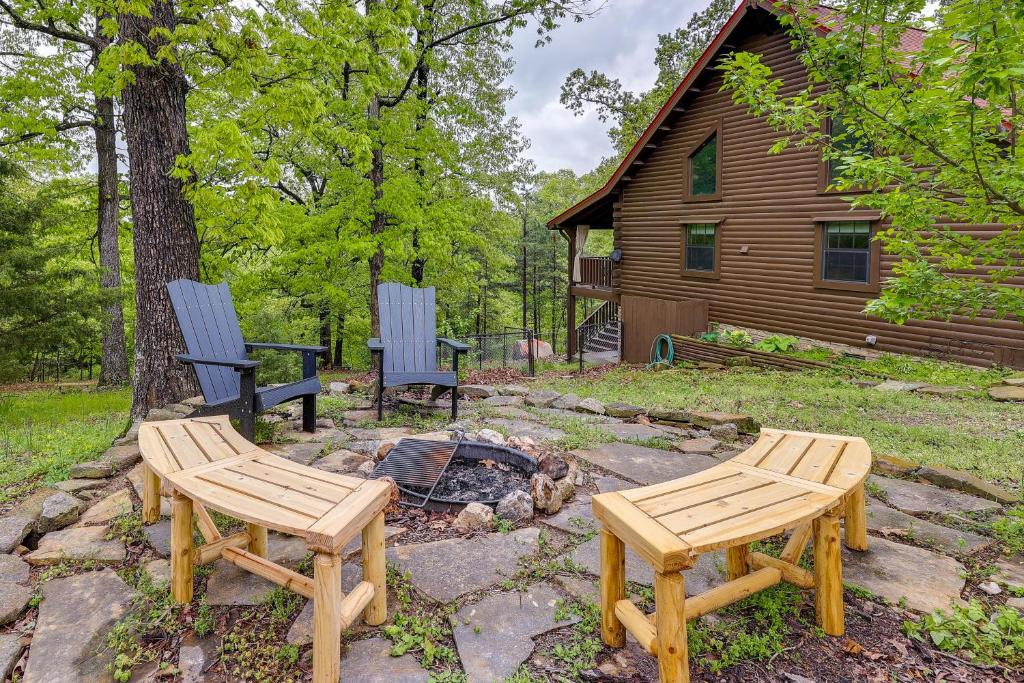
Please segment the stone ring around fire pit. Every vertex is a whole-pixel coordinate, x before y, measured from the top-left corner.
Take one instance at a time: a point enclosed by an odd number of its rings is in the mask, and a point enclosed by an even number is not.
[[[474,441],[461,441],[450,464],[438,482],[429,500],[423,507],[428,510],[458,512],[469,503],[476,502],[494,507],[504,497],[518,489],[529,493],[531,476],[538,471],[538,463],[535,458],[523,452],[506,446]],[[398,486],[405,501],[414,506],[421,506],[428,491],[398,482]]]

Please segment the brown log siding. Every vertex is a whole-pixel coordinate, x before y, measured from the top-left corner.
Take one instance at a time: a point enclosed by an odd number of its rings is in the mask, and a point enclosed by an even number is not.
[[[915,322],[899,326],[866,317],[862,312],[868,293],[814,287],[816,216],[850,209],[839,195],[819,192],[820,157],[816,150],[791,148],[776,156],[767,153],[779,133],[731,102],[730,92],[720,92],[721,76],[709,69],[709,77],[699,82],[701,92],[686,103],[686,111],[670,122],[671,130],[657,139],[658,146],[642,166],[633,169],[613,209],[616,247],[625,254],[613,277],[621,294],[666,299],[707,299],[711,320],[863,346],[866,335],[876,335],[880,351],[952,355],[968,362],[987,364],[1002,359],[1001,347],[1024,347],[1024,327],[1016,322],[989,319]],[[702,202],[685,201],[687,155],[719,118],[722,122],[722,200]],[[712,222],[720,218],[721,277],[712,280],[683,276],[680,256],[681,232],[684,223]],[[757,52],[786,84],[785,95],[806,86],[803,67],[795,57],[783,32],[759,33],[734,41],[738,50]],[[895,258],[883,254],[878,267],[881,280],[891,275]],[[966,232],[992,234],[993,226],[956,226]]]

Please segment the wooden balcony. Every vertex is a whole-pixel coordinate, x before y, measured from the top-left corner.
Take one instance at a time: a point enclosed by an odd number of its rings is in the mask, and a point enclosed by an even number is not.
[[[580,257],[580,278],[572,284],[572,295],[605,300],[617,300],[617,295],[613,287],[613,263],[609,257]]]

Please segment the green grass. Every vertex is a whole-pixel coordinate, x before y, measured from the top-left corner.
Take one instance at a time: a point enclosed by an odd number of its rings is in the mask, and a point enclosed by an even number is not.
[[[752,415],[764,425],[779,428],[864,436],[875,454],[892,454],[927,464],[939,464],[973,472],[990,480],[1018,480],[1024,468],[1024,404],[997,403],[980,397],[962,399],[880,391],[854,386],[844,374],[826,371],[786,372],[739,368],[726,372],[712,373],[682,369],[654,372],[631,367],[618,367],[599,377],[541,378],[536,385],[606,401],[622,401],[640,406],[741,412]],[[937,375],[966,384],[982,385],[989,374],[953,364],[914,365],[919,374]],[[975,373],[973,383],[965,380],[966,372]]]
[[[128,427],[131,398],[129,389],[60,392],[44,390],[0,394],[0,502],[12,500],[43,483],[66,479],[71,465],[93,459],[109,447],[111,441]]]

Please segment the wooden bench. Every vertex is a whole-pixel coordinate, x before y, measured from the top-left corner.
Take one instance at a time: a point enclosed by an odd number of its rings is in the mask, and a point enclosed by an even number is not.
[[[145,466],[143,518],[147,524],[159,520],[161,485],[172,494],[171,588],[174,601],[188,604],[193,598],[193,567],[222,559],[298,593],[314,601],[313,682],[335,683],[339,680],[341,632],[361,615],[369,625],[379,625],[386,620],[386,574],[384,548],[384,510],[391,494],[387,483],[342,476],[300,465],[260,449],[237,434],[226,415],[202,418],[144,423],[139,431],[139,443]],[[313,579],[268,560],[267,528],[304,539],[315,556]],[[342,549],[361,531],[363,579],[347,596],[341,592]],[[247,523],[246,531],[223,537],[207,512],[207,507]],[[193,515],[206,543],[193,548]]]
[[[853,550],[867,550],[866,518],[863,483],[871,467],[870,448],[861,438],[764,429],[754,446],[730,460],[697,474],[641,488],[595,495],[591,503],[601,525],[601,602],[603,642],[612,647],[623,647],[627,629],[650,654],[657,656],[662,683],[688,683],[686,622],[784,581],[803,588],[815,588],[817,623],[830,636],[844,633],[843,591],[838,522],[845,515],[845,543]],[[699,554],[726,548],[729,582],[687,600],[682,571],[692,566]],[[655,569],[655,612],[648,616],[627,599],[625,579],[625,544]],[[749,550],[749,543],[793,529],[779,558]],[[797,565],[811,536],[814,540],[814,571],[810,572]]]

